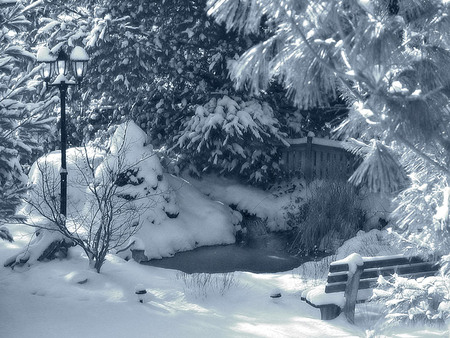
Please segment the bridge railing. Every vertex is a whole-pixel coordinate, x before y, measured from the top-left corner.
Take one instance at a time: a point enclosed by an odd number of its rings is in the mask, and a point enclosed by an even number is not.
[[[348,179],[354,171],[356,163],[356,159],[354,155],[344,149],[341,141],[318,138],[311,135],[307,137],[288,140],[290,146],[283,150],[282,157],[282,169],[291,177],[302,177],[309,181],[316,179],[322,179],[341,178]]]

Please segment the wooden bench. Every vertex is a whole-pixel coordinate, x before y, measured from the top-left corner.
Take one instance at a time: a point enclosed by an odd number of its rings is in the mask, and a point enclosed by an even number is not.
[[[346,259],[330,263],[329,272],[326,285],[305,291],[302,295],[302,299],[312,306],[321,310],[321,320],[330,320],[336,318],[343,310],[348,321],[354,323],[354,318],[355,304],[367,301],[372,295],[372,290],[376,286],[379,275],[387,277],[397,274],[398,276],[414,278],[432,276],[436,274],[440,267],[437,262],[427,262],[419,257],[406,257],[402,255],[377,257],[362,257],[358,255],[360,259],[359,263],[356,267],[350,268],[353,263],[347,263]]]

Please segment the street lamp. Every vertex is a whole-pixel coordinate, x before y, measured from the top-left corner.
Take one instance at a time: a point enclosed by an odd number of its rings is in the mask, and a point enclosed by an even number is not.
[[[83,48],[78,46],[74,47],[69,57],[61,47],[57,56],[53,54],[51,50],[44,46],[39,48],[37,55],[37,61],[42,64],[41,69],[41,75],[48,86],[54,86],[58,87],[60,92],[61,110],[61,168],[60,172],[61,180],[60,214],[67,216],[67,178],[66,151],[67,139],[66,122],[65,103],[68,86],[79,85],[84,77],[86,73],[89,56]],[[66,79],[70,67],[69,63],[72,63],[74,77],[76,81]]]

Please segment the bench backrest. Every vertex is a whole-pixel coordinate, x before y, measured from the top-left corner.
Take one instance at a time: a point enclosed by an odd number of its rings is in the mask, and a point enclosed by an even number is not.
[[[367,289],[375,287],[379,276],[390,276],[396,274],[400,276],[416,278],[431,276],[435,275],[440,268],[438,262],[427,262],[417,256],[407,257],[400,255],[395,256],[375,257],[363,257],[363,272],[361,276],[358,289]],[[349,268],[348,264],[331,263],[330,266],[325,293],[332,293],[345,291],[348,278],[348,272]]]

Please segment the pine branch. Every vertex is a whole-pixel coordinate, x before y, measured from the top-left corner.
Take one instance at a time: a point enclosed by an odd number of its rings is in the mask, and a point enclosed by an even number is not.
[[[449,169],[448,169],[431,158],[426,154],[413,145],[413,144],[398,133],[394,133],[394,137],[412,151],[422,159],[426,162],[430,164],[444,174],[450,177],[450,173]]]
[[[326,68],[338,77],[339,80],[348,88],[353,92],[354,91],[351,87],[346,81],[357,81],[361,83],[365,83],[371,90],[375,88],[360,74],[356,74],[350,75],[349,72],[345,72],[336,68],[336,67],[332,62],[331,64],[323,60],[323,59],[309,41],[307,37],[295,19],[279,4],[279,9],[281,9],[289,20],[291,25],[297,32],[300,36],[308,49],[312,52],[316,60]],[[330,56],[330,63],[332,59]],[[342,39],[346,39],[343,36]]]

